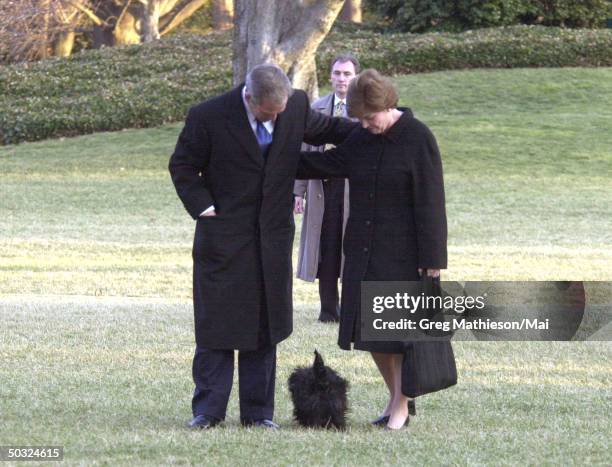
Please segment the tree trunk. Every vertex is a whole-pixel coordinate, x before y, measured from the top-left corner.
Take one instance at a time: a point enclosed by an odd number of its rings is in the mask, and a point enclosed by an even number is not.
[[[158,28],[159,23],[161,6],[159,0],[148,0],[146,4],[141,10],[142,14],[140,20],[141,40],[145,43],[154,41],[160,38],[160,34]]]
[[[50,0],[41,0],[39,4],[41,17],[40,35],[38,51],[37,54],[39,59],[44,59],[48,57],[48,50],[50,33],[49,32],[50,14],[51,16],[50,6]]]
[[[97,49],[101,48],[102,46],[106,46],[111,47],[115,45],[114,42],[113,33],[112,29],[104,26],[94,25],[92,31],[91,36],[92,44],[92,48]]]
[[[362,23],[362,0],[345,0],[344,5],[341,11],[340,16],[340,20],[356,23]]]
[[[315,61],[316,50],[329,31],[343,4],[343,0],[314,0],[307,2],[277,2],[273,0],[235,0],[233,54],[234,85],[238,84],[244,80],[248,70],[261,63],[272,62],[277,64],[286,71],[294,87],[303,89],[314,99],[318,94]]]
[[[117,0],[114,2],[108,1],[97,3],[93,14],[100,20],[94,25],[93,36],[94,47],[98,48],[103,45],[110,46],[130,44],[135,44],[157,40],[160,36],[169,32],[189,17],[205,4],[207,0]]]
[[[316,64],[314,52],[313,55],[305,59],[300,64],[294,62],[287,71],[287,73],[291,80],[294,88],[302,89],[306,91],[311,101],[318,99],[319,95],[318,83],[316,71]]]
[[[114,25],[113,32],[113,45],[120,45],[137,44],[141,43],[141,37],[139,31],[138,19],[133,12],[127,9],[121,12],[121,14]]]
[[[231,28],[233,24],[233,19],[234,11],[233,0],[213,0],[213,8],[212,12],[213,22],[213,27],[215,31],[227,30]]]
[[[69,57],[71,54],[74,46],[75,38],[75,31],[65,31],[57,34],[54,44],[54,55],[61,57]]]
[[[120,4],[109,2],[107,3],[99,3],[95,13],[100,20],[100,24],[94,25],[93,32],[93,47],[98,48],[102,46],[113,46],[131,44],[137,44],[141,42],[140,32],[137,28],[138,23],[134,10],[128,8],[129,4]]]

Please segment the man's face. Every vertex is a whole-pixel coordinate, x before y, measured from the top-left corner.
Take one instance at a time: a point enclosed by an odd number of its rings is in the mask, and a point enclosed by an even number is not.
[[[341,98],[345,98],[348,90],[349,83],[355,76],[355,69],[354,64],[350,61],[345,62],[335,62],[331,71],[331,81],[332,87],[337,96]]]
[[[261,122],[275,121],[279,113],[283,112],[285,110],[287,99],[284,100],[281,104],[264,100],[260,103],[255,103],[247,91],[245,98],[251,111],[257,120]]]

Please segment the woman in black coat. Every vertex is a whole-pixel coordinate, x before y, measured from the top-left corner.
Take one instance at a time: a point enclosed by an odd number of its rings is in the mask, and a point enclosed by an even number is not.
[[[397,109],[398,95],[391,81],[374,70],[366,70],[351,82],[347,99],[349,115],[358,118],[361,123],[340,146],[322,153],[304,152],[301,157],[297,178],[302,179],[337,177],[349,179],[350,193],[350,216],[347,223],[343,245],[345,256],[339,336],[339,346],[346,350],[354,349],[370,351],[389,390],[390,399],[381,417],[372,423],[394,429],[401,428],[408,420],[407,398],[401,391],[402,363],[405,345],[396,341],[375,342],[361,340],[360,321],[361,281],[419,281],[423,272],[436,278],[447,265],[447,229],[441,159],[435,139],[429,129],[414,117],[409,109]],[[425,345],[429,342],[415,342],[410,345]]]

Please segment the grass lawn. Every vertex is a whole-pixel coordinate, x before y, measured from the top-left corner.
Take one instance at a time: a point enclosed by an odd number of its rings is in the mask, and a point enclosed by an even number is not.
[[[418,413],[406,432],[387,434],[367,426],[386,403],[381,381],[368,354],[341,352],[335,344],[337,327],[314,323],[318,313],[316,285],[295,281],[295,333],[279,346],[275,420],[285,428],[277,434],[238,428],[237,391],[233,392],[226,427],[209,433],[192,433],[182,426],[190,415],[192,334],[191,287],[191,247],[194,225],[175,195],[166,167],[181,124],[146,130],[133,130],[0,148],[0,445],[63,444],[68,464],[317,464],[609,464],[612,402],[612,345],[608,342],[537,343],[459,342],[455,344],[460,382],[456,387],[418,400]],[[465,71],[404,76],[397,79],[402,99],[435,133],[443,156],[449,225],[449,268],[443,278],[461,280],[612,280],[612,68]],[[310,362],[314,346],[352,383],[350,429],[345,434],[300,430],[292,422],[286,380],[293,366]]]

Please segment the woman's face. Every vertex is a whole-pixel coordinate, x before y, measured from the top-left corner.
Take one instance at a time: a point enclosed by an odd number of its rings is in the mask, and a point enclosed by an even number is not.
[[[366,114],[359,119],[361,124],[363,128],[369,131],[374,134],[380,134],[384,133],[389,126],[390,120],[390,113],[387,109],[382,111],[376,112]]]

